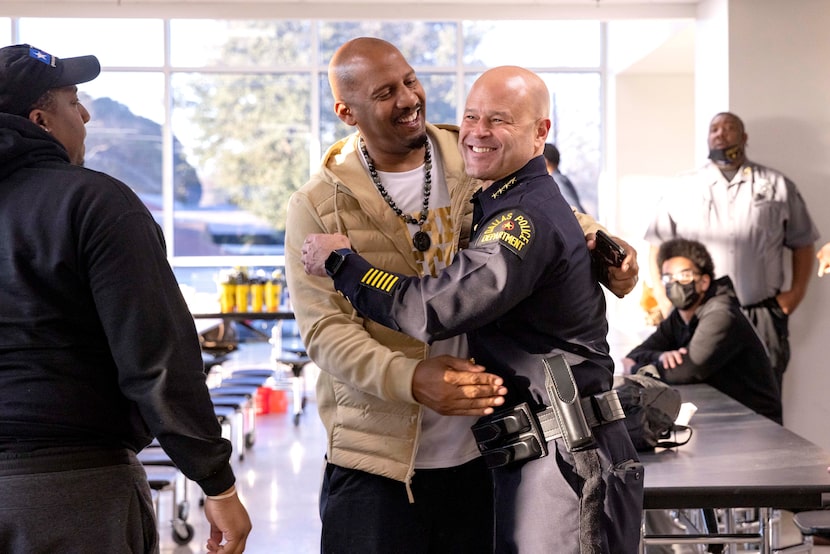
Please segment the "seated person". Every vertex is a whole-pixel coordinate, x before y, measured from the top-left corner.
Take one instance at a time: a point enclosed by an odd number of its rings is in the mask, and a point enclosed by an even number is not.
[[[704,382],[737,400],[756,412],[777,422],[782,423],[781,393],[766,350],[754,328],[742,312],[729,276],[714,280],[714,264],[704,245],[696,241],[679,238],[661,243],[657,258],[666,292],[674,307],[668,317],[660,323],[655,332],[626,356],[624,363],[625,369],[632,372],[647,364],[653,364],[667,383],[677,384]]]

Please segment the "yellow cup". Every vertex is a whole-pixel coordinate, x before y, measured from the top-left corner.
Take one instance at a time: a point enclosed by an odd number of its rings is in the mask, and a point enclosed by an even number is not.
[[[252,282],[250,286],[250,294],[251,312],[262,312],[265,295],[265,286],[262,282],[256,281],[258,282]]]
[[[266,308],[267,312],[277,312],[279,309],[282,286],[280,282],[275,280],[270,280],[265,283],[265,290],[264,292]]]
[[[219,284],[219,291],[220,311],[223,313],[229,313],[235,310],[234,309],[236,304],[236,284],[233,282],[223,282]]]
[[[245,283],[237,283],[236,286],[235,296],[236,302],[236,312],[244,312],[248,311],[249,303],[249,298],[250,286],[247,282]]]

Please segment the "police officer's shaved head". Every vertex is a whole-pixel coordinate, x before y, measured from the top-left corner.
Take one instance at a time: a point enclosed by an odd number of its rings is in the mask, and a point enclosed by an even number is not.
[[[486,180],[501,179],[518,170],[533,158],[542,154],[551,123],[549,116],[550,99],[547,87],[541,77],[526,69],[515,66],[500,66],[484,72],[472,86],[466,102],[460,137],[460,148],[469,175]]]

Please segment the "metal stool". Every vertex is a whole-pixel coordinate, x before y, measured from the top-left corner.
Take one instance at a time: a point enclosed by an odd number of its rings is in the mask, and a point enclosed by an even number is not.
[[[269,378],[266,378],[254,376],[245,376],[241,377],[230,377],[222,379],[220,385],[221,387],[230,386],[237,386],[260,387],[266,384]]]
[[[252,394],[227,394],[223,393],[221,387],[210,390],[210,394],[214,407],[221,406],[231,407],[239,411],[241,423],[239,427],[241,431],[236,447],[238,447],[239,460],[244,460],[244,452],[248,445],[253,443],[255,435],[255,408]]]
[[[189,502],[187,498],[187,481],[163,449],[157,446],[149,446],[136,455],[144,467],[153,496],[154,508],[158,519],[160,504],[160,495],[164,492],[171,492],[171,512],[172,538],[177,545],[187,545],[194,536],[194,527],[186,521],[189,514]],[[181,485],[183,492],[183,498],[181,502],[178,501],[178,490]]]
[[[289,369],[292,375],[292,392],[294,411],[293,420],[295,426],[299,424],[300,417],[303,413],[306,404],[306,400],[303,373],[303,367],[311,361],[304,351],[283,351],[275,361]]]
[[[228,428],[231,436],[227,437],[230,441],[233,449],[240,461],[244,459],[245,440],[244,431],[244,414],[241,405],[225,403],[215,401],[220,397],[212,398],[214,407],[214,411],[223,429]]]
[[[212,399],[220,399],[230,397],[243,397],[247,398],[247,406],[242,406],[244,417],[243,433],[244,439],[244,447],[247,449],[253,446],[255,442],[255,409],[247,413],[248,407],[254,408],[255,397],[259,388],[258,385],[231,384],[226,386],[224,380],[221,386],[209,389]],[[235,406],[235,401],[229,402]],[[214,402],[214,406],[220,405]]]
[[[246,368],[233,370],[231,374],[231,378],[260,378],[264,384],[268,379],[276,377],[273,369],[264,369]]]
[[[814,544],[814,534],[830,535],[830,510],[813,510],[809,511],[799,512],[793,514],[793,522],[803,536],[803,543],[783,548],[773,550],[773,554],[783,554],[810,553]]]

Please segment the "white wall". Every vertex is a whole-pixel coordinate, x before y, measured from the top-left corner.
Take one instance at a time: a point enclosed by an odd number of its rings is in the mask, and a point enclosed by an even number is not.
[[[607,170],[600,184],[600,212],[602,221],[617,235],[627,240],[638,251],[641,284],[622,301],[606,294],[610,322],[609,345],[619,372],[621,358],[648,335],[654,329],[645,325],[645,314],[639,304],[643,284],[647,282],[648,246],[643,237],[663,187],[670,185],[675,175],[694,166],[694,75],[691,70],[685,73],[670,73],[640,72],[636,63],[609,74],[608,131],[608,157]],[[616,35],[612,32],[609,37],[609,49],[614,50]],[[659,43],[651,46],[658,49]]]
[[[608,120],[608,167],[600,189],[608,200],[602,217],[621,237],[641,239],[656,192],[676,173],[705,162],[708,124],[713,114],[728,109],[744,119],[749,137],[748,156],[782,171],[796,182],[822,236],[817,245],[830,241],[830,62],[826,53],[830,51],[830,2],[823,0],[702,0],[697,8],[695,32],[696,61],[693,75],[657,75],[628,73],[624,70],[610,74]],[[830,358],[827,343],[830,338],[830,277],[812,279],[805,300],[790,320],[792,359],[784,381],[784,425],[830,450],[830,400]],[[609,337],[616,360],[643,331],[638,289],[624,300],[609,299],[610,316],[618,330]],[[641,280],[646,278],[647,245],[640,242],[634,244],[640,254]]]
[[[830,81],[830,37],[826,31],[830,26],[830,3],[824,0],[731,0],[729,11],[729,108],[744,119],[749,136],[748,155],[762,163],[778,168],[795,181],[807,203],[821,235],[819,245],[830,240]],[[830,398],[830,357],[828,353],[830,315],[830,278],[819,279],[813,276],[805,299],[790,321],[792,359],[784,381],[784,425],[830,450]]]
[[[729,75],[730,63],[732,59],[729,49],[729,0],[703,0],[698,7],[698,16],[696,25],[695,62],[695,116],[696,139],[695,144],[696,160],[705,160],[708,154],[707,140],[709,123],[713,115],[725,110],[729,103],[730,82]]]

